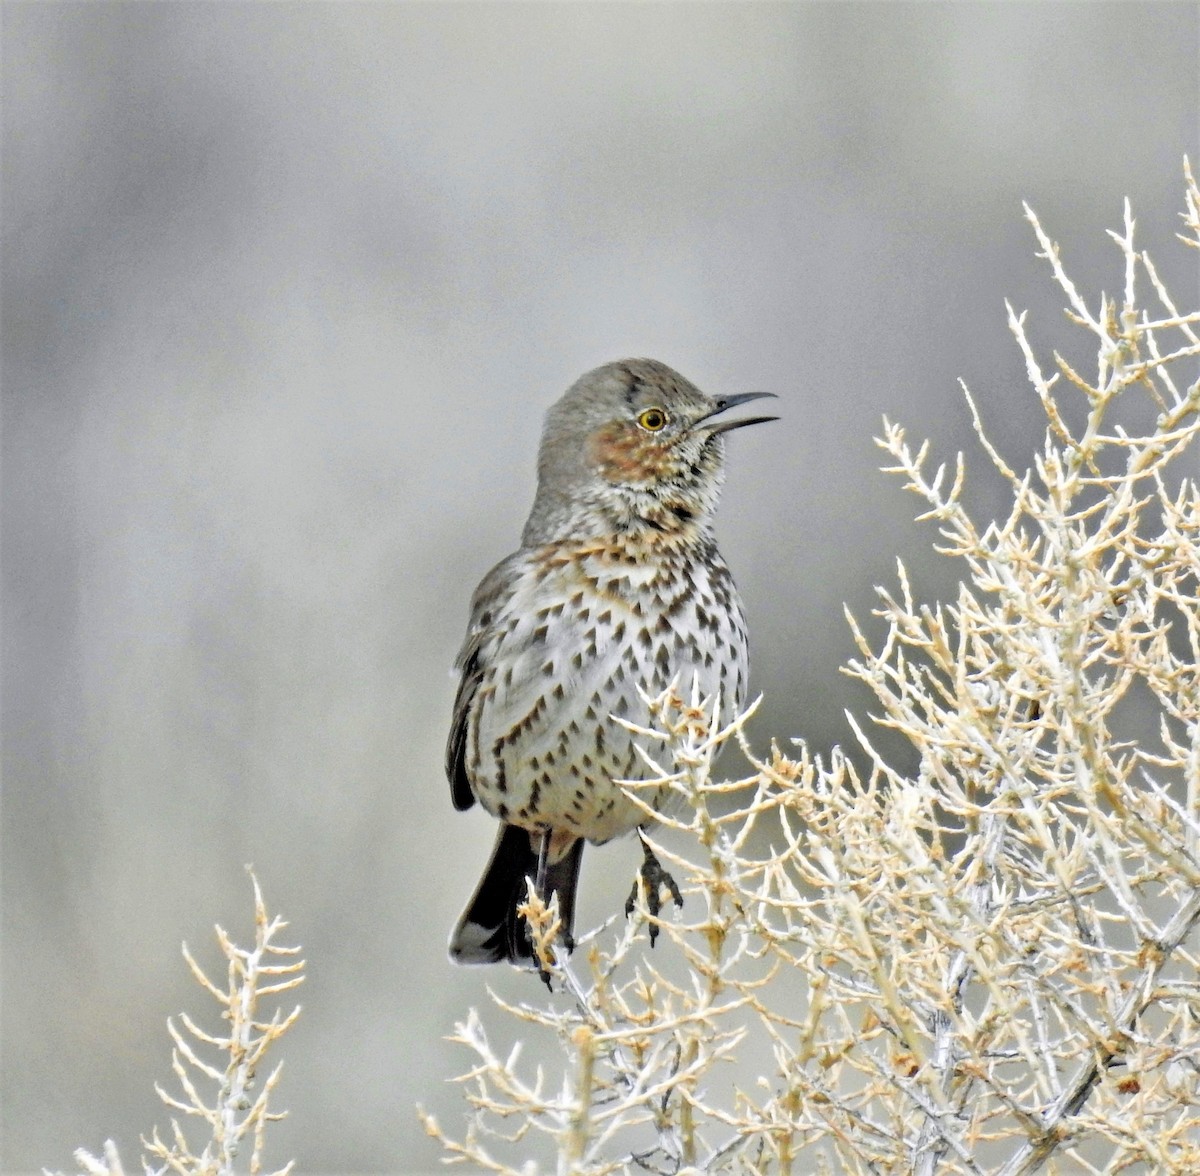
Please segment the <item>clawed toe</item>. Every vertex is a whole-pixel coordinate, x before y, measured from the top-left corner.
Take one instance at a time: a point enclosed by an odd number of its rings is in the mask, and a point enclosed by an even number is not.
[[[626,918],[634,911],[637,902],[640,880],[645,886],[647,912],[652,916],[649,928],[650,943],[653,948],[659,931],[656,921],[662,906],[662,892],[664,887],[673,899],[677,907],[683,907],[683,898],[679,888],[671,874],[664,869],[643,837],[642,842],[644,858],[625,905]]]

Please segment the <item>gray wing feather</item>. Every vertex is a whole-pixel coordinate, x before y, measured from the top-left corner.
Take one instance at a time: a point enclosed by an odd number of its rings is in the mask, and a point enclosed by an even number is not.
[[[468,633],[455,663],[461,674],[453,708],[451,727],[447,743],[445,767],[454,805],[460,811],[470,808],[475,802],[468,766],[468,747],[471,716],[488,669],[485,650],[492,635],[495,618],[511,592],[513,565],[521,553],[514,553],[494,567],[481,582],[473,595]]]
[[[475,802],[467,769],[466,757],[470,711],[483,676],[479,653],[479,634],[472,634],[459,659],[461,676],[454,704],[452,722],[446,750],[446,774],[451,786],[452,797],[455,808],[461,811],[470,808]]]

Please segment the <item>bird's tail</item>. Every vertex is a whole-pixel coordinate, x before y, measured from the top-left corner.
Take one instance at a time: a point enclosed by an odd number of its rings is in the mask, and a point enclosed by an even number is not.
[[[479,886],[455,928],[448,947],[451,959],[458,964],[485,964],[507,959],[516,965],[531,965],[533,954],[525,923],[516,908],[525,902],[528,894],[527,879],[536,879],[542,835],[508,824],[502,824],[489,862]],[[584,840],[577,838],[571,840],[563,852],[547,866],[543,897],[547,902],[552,894],[557,893],[563,938],[571,943],[576,891]]]

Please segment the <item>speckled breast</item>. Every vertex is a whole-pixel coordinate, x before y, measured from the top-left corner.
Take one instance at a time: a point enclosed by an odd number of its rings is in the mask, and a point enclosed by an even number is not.
[[[689,695],[696,674],[702,696],[721,692],[723,713],[743,703],[747,673],[747,643],[741,605],[729,573],[710,540],[697,546],[637,546],[591,541],[535,549],[525,554],[493,616],[480,652],[486,672],[475,699],[468,732],[472,788],[485,809],[503,820],[529,829],[565,829],[598,843],[633,829],[645,818],[613,780],[647,778],[649,771],[635,749],[636,738],[610,716],[644,725],[649,719],[637,687],[657,695],[678,675],[680,690]]]

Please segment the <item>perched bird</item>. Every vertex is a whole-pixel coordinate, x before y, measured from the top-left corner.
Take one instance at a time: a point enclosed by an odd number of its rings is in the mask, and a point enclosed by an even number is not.
[[[645,778],[633,735],[611,716],[642,724],[649,720],[638,687],[654,697],[676,680],[687,694],[696,676],[702,696],[718,695],[724,715],[743,704],[748,670],[746,625],[736,588],[716,546],[711,525],[724,475],[724,433],[776,417],[717,420],[723,411],[771,393],[711,397],[657,360],[633,359],[608,364],[583,375],[548,412],[540,448],[536,497],[518,549],[489,572],[474,593],[468,632],[456,664],[460,676],[445,764],[456,809],[467,809],[477,801],[501,823],[491,860],[450,941],[451,959],[465,964],[532,960],[532,947],[517,908],[526,898],[528,877],[546,902],[555,892],[568,947],[584,840],[599,844],[639,827],[646,818],[613,781]],[[655,911],[661,884],[674,885],[647,849],[643,875]]]

